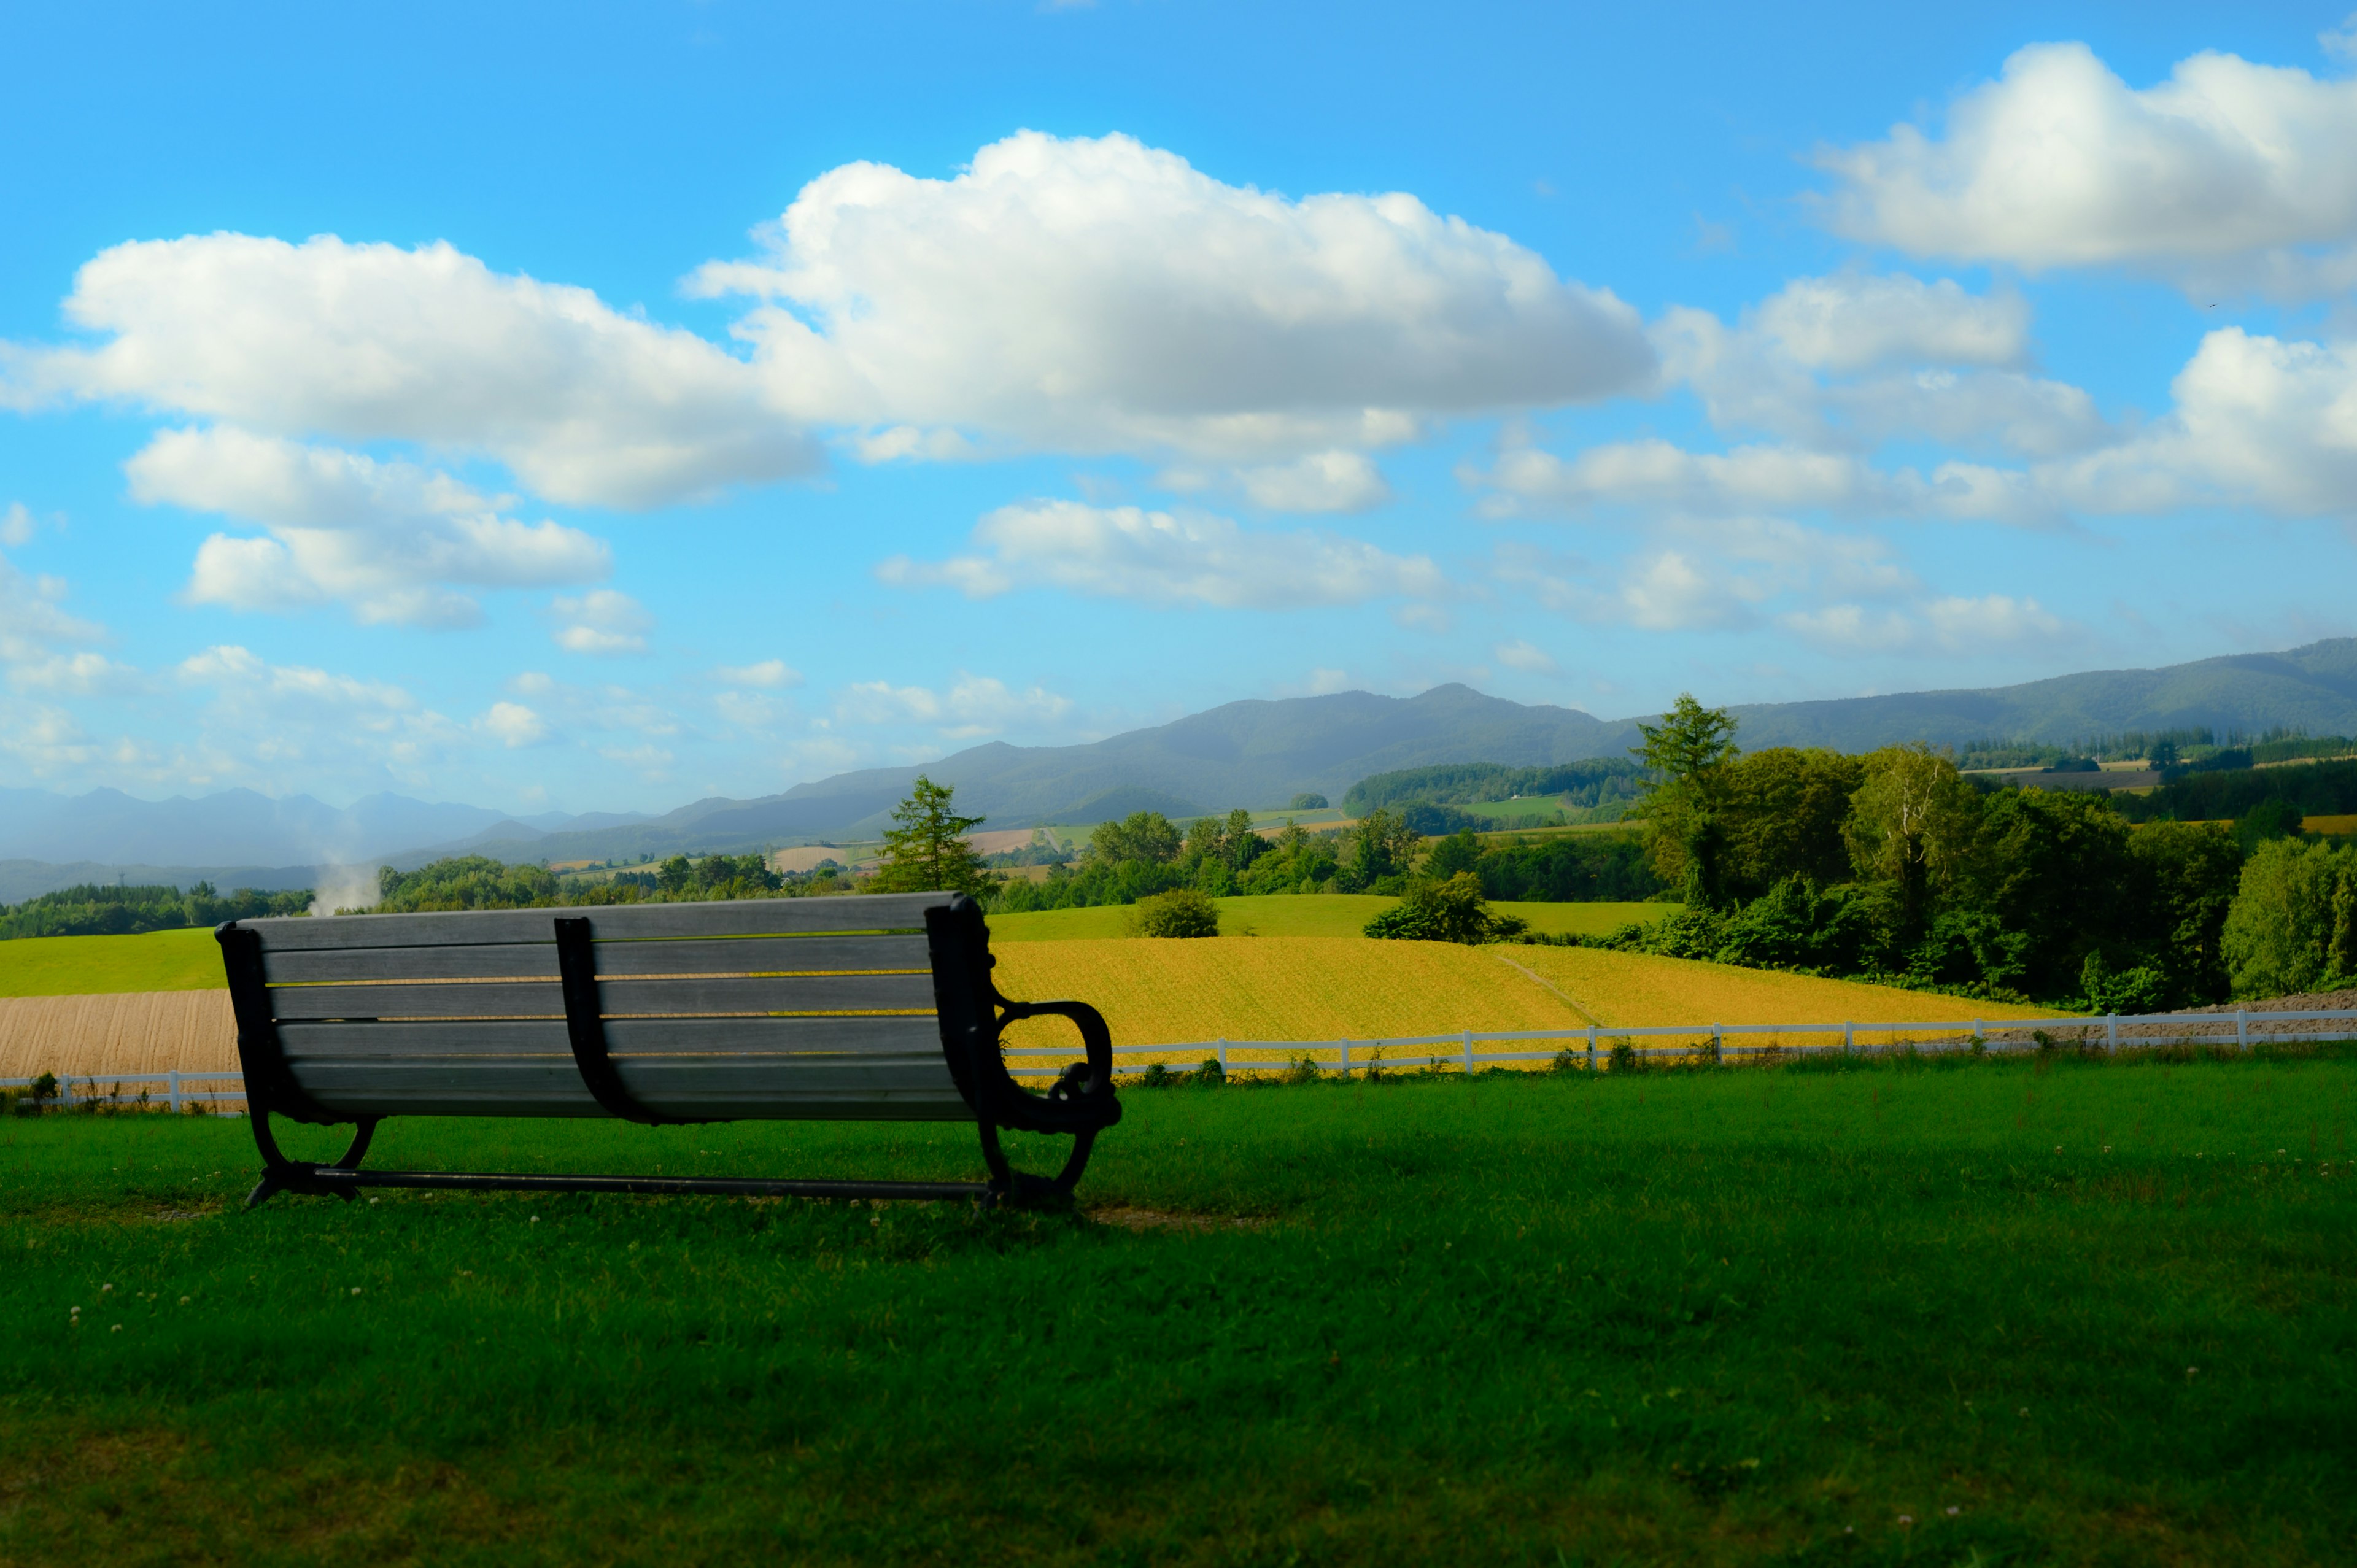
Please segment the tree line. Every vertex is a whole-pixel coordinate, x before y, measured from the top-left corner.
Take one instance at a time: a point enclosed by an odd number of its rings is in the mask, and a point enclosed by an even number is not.
[[[0,940],[48,936],[134,934],[191,927],[210,927],[227,920],[303,914],[314,897],[309,889],[270,891],[240,888],[223,896],[210,882],[200,881],[186,890],[165,885],[120,886],[81,885],[39,895],[12,906],[0,906]]]
[[[2162,819],[2136,827],[2107,794],[1992,788],[1961,774],[1951,757],[1919,743],[1855,756],[1784,747],[1739,754],[1731,716],[1683,696],[1660,725],[1644,727],[1643,757],[1664,779],[1643,805],[1645,850],[1658,875],[1683,892],[1684,910],[1650,927],[1623,929],[1604,944],[1687,957],[1894,982],[2002,1001],[2082,1002],[2103,1011],[2148,1011],[2357,982],[2357,849],[2297,840],[2298,816],[2241,837],[2221,823]]]

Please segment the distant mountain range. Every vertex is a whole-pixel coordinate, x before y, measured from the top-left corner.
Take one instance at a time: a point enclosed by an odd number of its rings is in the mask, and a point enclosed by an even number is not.
[[[150,803],[107,789],[71,798],[37,789],[0,789],[0,901],[82,880],[214,881],[218,886],[298,886],[311,865],[381,862],[406,867],[451,853],[479,853],[512,860],[625,860],[679,852],[744,852],[779,843],[872,837],[919,772],[958,788],[958,804],[1000,827],[1098,822],[1148,808],[1179,818],[1237,806],[1277,807],[1305,789],[1337,798],[1368,774],[1457,761],[1538,766],[1622,754],[1639,741],[1637,718],[1603,720],[1574,708],[1515,703],[1451,683],[1406,699],[1357,693],[1272,701],[1244,701],[1087,745],[1057,747],[976,746],[923,766],[852,771],[756,800],[709,797],[662,815],[544,813],[518,819],[483,808],[378,794],[339,811],[305,795],[275,800],[245,789]],[[1990,739],[2060,743],[2122,731],[2201,726],[2255,732],[2281,725],[2318,734],[2357,735],[2357,639],[2338,639],[2280,653],[2233,655],[2154,670],[2093,671],[2005,687],[1736,707],[1746,750],[1787,744],[1859,751],[1910,739],[1953,746]]]

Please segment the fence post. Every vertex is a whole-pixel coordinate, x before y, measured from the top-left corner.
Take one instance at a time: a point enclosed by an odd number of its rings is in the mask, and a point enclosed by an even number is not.
[[[1975,1042],[1981,1042],[1984,1037],[1983,1020],[1976,1018],[1972,1021],[1972,1035]]]
[[[2115,1051],[2118,1044],[2118,1015],[2115,1013],[2107,1014],[2107,1049]]]
[[[1223,1036],[1217,1038],[1217,1057],[1223,1079],[1227,1074],[1228,1063],[1227,1043]]]
[[[1587,1031],[1587,1067],[1591,1073],[1597,1070],[1598,1030],[1596,1024],[1591,1023]]]
[[[1846,1021],[1843,1029],[1844,1039],[1843,1047],[1846,1055],[1854,1052],[1854,1022]]]
[[[2236,1017],[2238,1050],[2246,1050],[2248,1046],[2247,1032],[2247,1010],[2238,1008]]]
[[[179,1073],[177,1068],[167,1071],[167,1082],[171,1112],[177,1114],[182,1111]]]
[[[1472,1046],[1469,1030],[1462,1032],[1461,1039],[1463,1053],[1463,1071],[1469,1075],[1474,1070]]]
[[[1345,1036],[1340,1041],[1340,1073],[1346,1079],[1350,1071],[1349,1037]]]
[[[1723,1056],[1723,1047],[1721,1037],[1721,1026],[1715,1022],[1712,1026],[1711,1040],[1711,1055],[1714,1062],[1721,1060]]]

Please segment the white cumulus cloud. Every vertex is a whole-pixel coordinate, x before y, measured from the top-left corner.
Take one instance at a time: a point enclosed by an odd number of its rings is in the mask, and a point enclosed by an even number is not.
[[[1200,513],[1094,507],[1070,500],[1047,500],[1001,508],[983,519],[974,538],[985,553],[925,564],[897,556],[878,568],[884,581],[906,585],[947,585],[975,597],[994,596],[1027,585],[1044,585],[1097,596],[1228,607],[1284,608],[1306,605],[1356,604],[1381,597],[1440,596],[1449,586],[1440,569],[1426,556],[1397,556],[1361,542],[1318,532],[1251,532],[1226,518]]]
[[[979,677],[963,671],[943,691],[919,686],[894,686],[884,681],[853,683],[843,692],[837,704],[837,715],[843,722],[864,725],[916,725],[934,728],[949,738],[970,739],[1015,728],[1059,723],[1071,712],[1071,701],[1037,685],[1019,693],[995,677]]]
[[[191,600],[244,609],[285,610],[329,601],[345,603],[362,621],[462,626],[479,618],[479,606],[460,587],[527,587],[571,584],[603,576],[610,565],[607,546],[584,532],[546,521],[532,525],[498,515],[494,502],[433,470],[225,427],[162,431],[125,465],[134,499],[251,520],[270,531],[266,537],[211,536],[199,548],[188,592]]]
[[[495,737],[507,748],[521,748],[541,743],[550,737],[551,728],[544,716],[527,705],[506,701],[494,703],[476,722],[477,727]]]
[[[2000,78],[1969,91],[1949,108],[1944,136],[1898,124],[1884,140],[1822,153],[1820,162],[1840,183],[1817,204],[1821,217],[1839,233],[1921,255],[2006,262],[2032,269],[2118,263],[2185,275],[2241,277],[2298,294],[2348,286],[2357,270],[2357,80],[2319,80],[2302,70],[2254,63],[2230,54],[2205,52],[2178,62],[2166,81],[2134,90],[2081,42],[2026,47],[2007,59]]]
[[[1510,668],[1532,673],[1555,674],[1559,668],[1555,659],[1528,640],[1517,639],[1497,644],[1492,652],[1499,662]]]
[[[560,623],[553,640],[568,651],[588,654],[608,654],[643,651],[647,646],[646,634],[654,625],[652,618],[632,596],[612,589],[597,589],[577,597],[560,596],[553,601],[552,611]]]
[[[10,399],[24,405],[51,399],[122,400],[281,436],[411,441],[494,456],[535,493],[562,502],[640,507],[661,504],[725,486],[810,471],[817,463],[810,442],[769,405],[759,374],[703,338],[614,311],[585,289],[498,274],[444,242],[411,249],[321,237],[302,242],[219,233],[116,245],[82,266],[64,309],[72,325],[107,338],[94,348],[6,348],[0,367]]]
[[[803,675],[779,659],[771,659],[742,666],[719,666],[713,672],[715,679],[732,686],[772,690],[798,687],[803,683]]]
[[[966,171],[942,181],[873,163],[846,164],[812,181],[761,240],[766,253],[752,262],[708,264],[695,275],[701,292],[764,299],[739,325],[780,403],[811,422],[909,428],[892,450],[914,447],[929,429],[957,428],[1028,447],[1078,451],[1164,449],[1260,461],[1401,440],[1434,416],[1597,398],[1632,387],[1652,363],[1633,310],[1608,293],[1558,278],[1541,257],[1503,236],[1434,212],[1412,195],[1315,194],[1298,199],[1213,179],[1178,156],[1122,135],[1069,140],[1025,131],[981,149]]]

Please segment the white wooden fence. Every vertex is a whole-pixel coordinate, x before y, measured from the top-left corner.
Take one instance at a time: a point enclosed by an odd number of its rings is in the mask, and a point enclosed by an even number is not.
[[[1185,1044],[1114,1047],[1114,1056],[1170,1058],[1158,1063],[1115,1064],[1115,1074],[1193,1069],[1217,1059],[1223,1072],[1286,1072],[1305,1064],[1321,1072],[1456,1067],[1469,1073],[1485,1065],[1555,1061],[1567,1052],[1587,1070],[1607,1066],[1615,1047],[1625,1042],[1637,1057],[1884,1052],[1910,1048],[1928,1051],[1968,1050],[1978,1041],[1989,1051],[2035,1050],[2034,1032],[2063,1035],[2061,1044],[2116,1048],[2196,1043],[2249,1047],[2255,1044],[2357,1037],[2357,1011],[2204,1013],[1889,1023],[1700,1025],[1509,1032],[1477,1032],[1314,1042],[1220,1039]],[[1077,1058],[1078,1047],[1008,1047],[1006,1056]],[[1015,1077],[1054,1077],[1063,1069],[1050,1066],[1009,1068]],[[1729,1036],[1769,1036],[1770,1044],[1728,1044]],[[1878,1044],[1877,1036],[1933,1036]],[[1647,1046],[1636,1041],[1666,1037],[1682,1043]],[[1502,1050],[1477,1049],[1491,1043],[1523,1047]],[[1989,1038],[2000,1031],[2014,1040]]]
[[[2061,1035],[2061,1044],[2113,1050],[2166,1045],[2233,1043],[2243,1050],[2258,1044],[2357,1038],[2357,1009],[2337,1011],[2201,1013],[1986,1020],[1634,1026],[1593,1026],[1582,1030],[1477,1032],[1310,1042],[1231,1040],[1114,1047],[1115,1057],[1155,1057],[1157,1063],[1116,1063],[1116,1074],[1194,1069],[1206,1060],[1217,1060],[1223,1073],[1280,1073],[1307,1066],[1321,1073],[1455,1067],[1469,1074],[1483,1066],[1556,1060],[1567,1054],[1586,1070],[1602,1070],[1622,1043],[1637,1057],[1676,1057],[1969,1050],[1976,1044],[1990,1051],[2036,1050],[2035,1032]],[[245,1100],[241,1072],[167,1072],[59,1079],[59,1104],[69,1106],[94,1101],[129,1106],[142,1103],[178,1111]],[[1079,1046],[1008,1046],[1009,1058],[1079,1058]],[[1064,1069],[1058,1066],[1010,1066],[1013,1077],[1052,1078]],[[0,1089],[27,1090],[33,1079],[0,1079]],[[1742,1036],[1768,1036],[1767,1044],[1728,1043]],[[1669,1039],[1675,1044],[1638,1045],[1641,1039]],[[223,1083],[233,1087],[194,1089],[196,1083]],[[1522,1048],[1479,1050],[1491,1044]],[[1876,1036],[1910,1036],[1894,1043]]]

